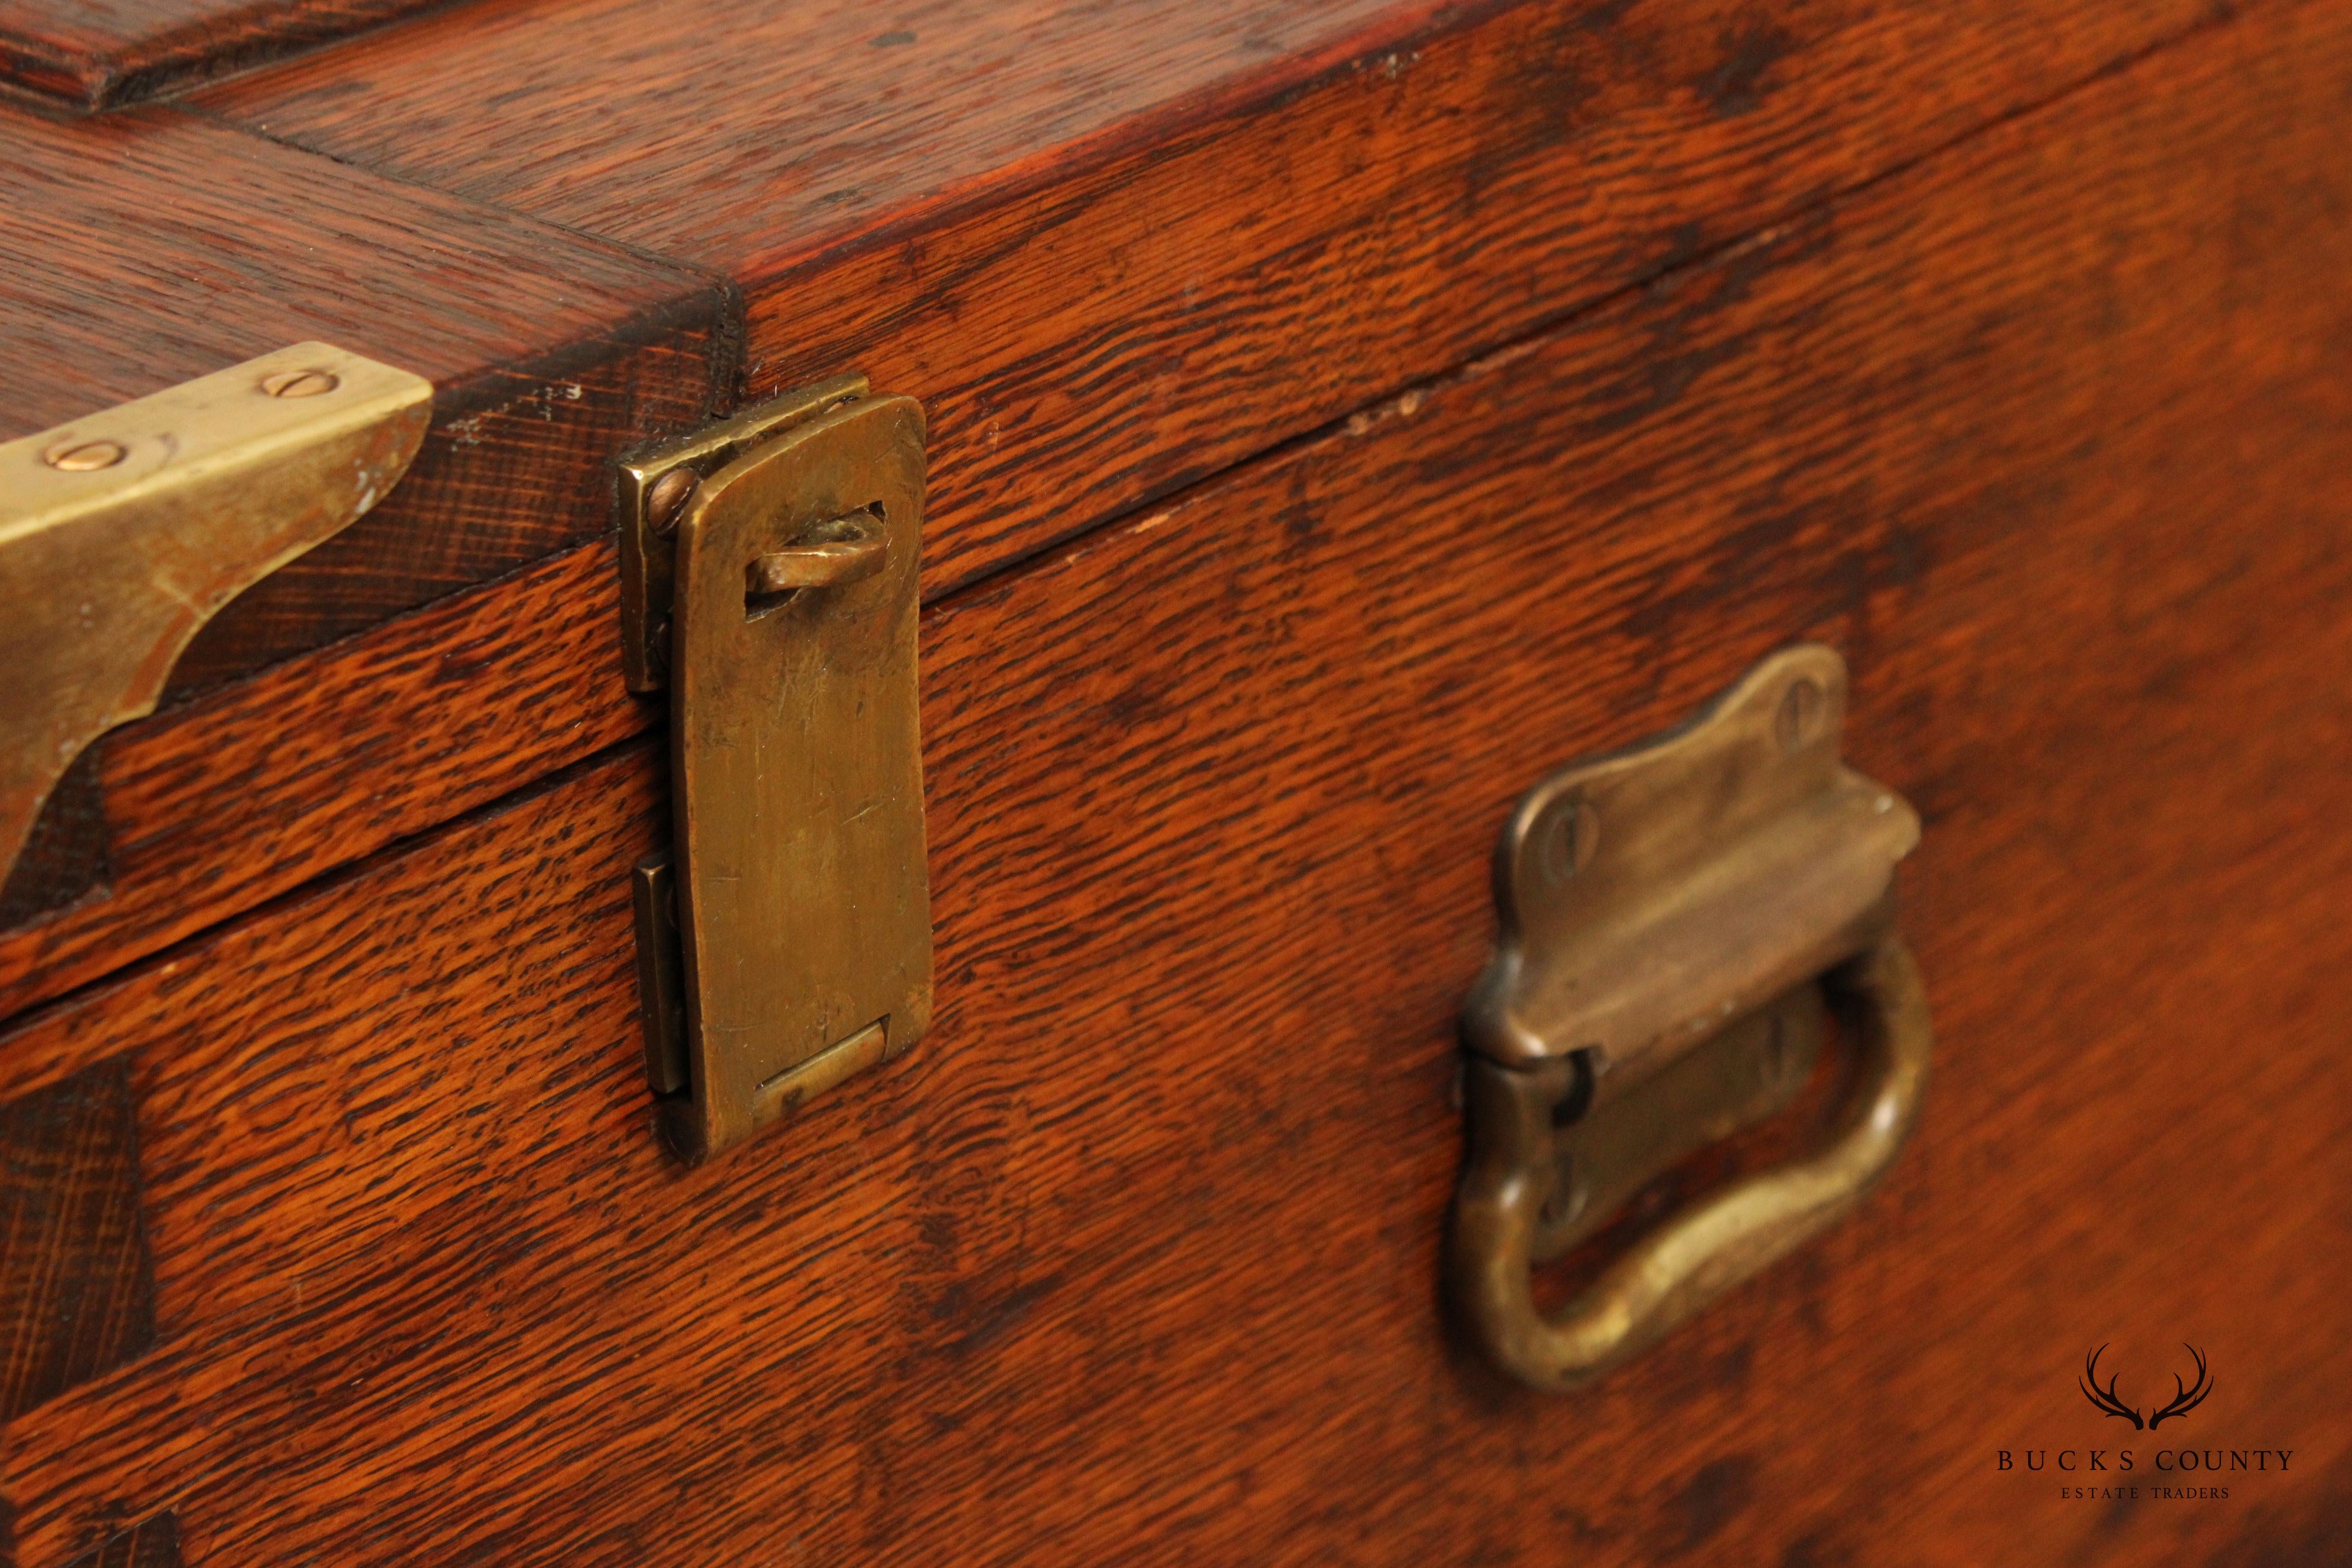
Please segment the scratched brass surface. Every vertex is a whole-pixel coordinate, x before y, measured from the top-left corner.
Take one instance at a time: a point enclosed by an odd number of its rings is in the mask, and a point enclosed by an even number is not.
[[[105,730],[152,711],[172,667],[194,634],[237,593],[338,531],[375,505],[408,468],[428,425],[434,388],[425,379],[322,343],[301,343],[0,447],[0,667],[7,669],[6,696],[0,700],[0,878],[15,861],[43,804],[72,760]]]

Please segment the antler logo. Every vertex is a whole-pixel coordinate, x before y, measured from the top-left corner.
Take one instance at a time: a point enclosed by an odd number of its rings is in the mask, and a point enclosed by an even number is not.
[[[2185,1344],[2196,1364],[2196,1382],[2184,1386],[2176,1373],[2176,1398],[2144,1421],[2137,1408],[2124,1403],[2116,1392],[2114,1373],[2103,1388],[2096,1379],[2096,1363],[2107,1346],[2104,1345],[2088,1354],[2081,1384],[2083,1391],[2093,1405],[2111,1416],[2128,1420],[2136,1429],[2154,1430],[2163,1420],[2186,1415],[2205,1399],[2211,1390],[2206,1360],[2198,1349]]]

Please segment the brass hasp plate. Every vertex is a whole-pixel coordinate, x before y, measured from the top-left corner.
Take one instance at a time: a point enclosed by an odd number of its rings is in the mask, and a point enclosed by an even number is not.
[[[1931,1038],[1923,991],[1908,951],[1892,933],[1892,876],[1920,836],[1917,816],[1903,800],[1838,760],[1847,688],[1843,659],[1827,647],[1801,646],[1772,655],[1685,728],[1642,746],[1565,767],[1528,793],[1503,832],[1495,870],[1501,937],[1465,1012],[1465,1103],[1471,1142],[1448,1248],[1449,1288],[1482,1349],[1499,1368],[1541,1389],[1571,1388],[1633,1355],[1713,1299],[1848,1212],[1892,1161],[1917,1115]],[[1832,1009],[1865,1067],[1832,1138],[1805,1157],[1735,1183],[1659,1224],[1560,1310],[1535,1308],[1529,1270],[1595,1235],[1646,1184],[1685,1158],[1789,1105],[1811,1074]]]
[[[913,399],[870,395],[861,376],[802,389],[623,468],[624,633],[633,686],[670,690],[674,851],[638,867],[635,890],[648,1067],[665,1139],[688,1163],[737,1144],[847,1076],[900,1054],[923,1035],[931,1013],[931,943],[919,728],[917,647],[925,425]]]
[[[301,343],[0,447],[0,663],[9,671],[10,697],[0,708],[0,880],[14,864],[49,792],[78,754],[108,729],[152,711],[172,667],[198,630],[236,594],[342,529],[378,502],[408,468],[429,424],[434,388],[425,379],[320,342]]]

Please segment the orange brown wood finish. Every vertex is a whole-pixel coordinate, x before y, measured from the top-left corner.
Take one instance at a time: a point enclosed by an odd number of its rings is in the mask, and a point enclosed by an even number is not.
[[[258,60],[341,36],[431,4],[430,0],[0,0],[0,79],[83,109],[117,109],[191,79],[241,69]]]
[[[351,533],[229,606],[180,666],[182,689],[215,685],[592,535],[608,521],[606,460],[722,399],[860,364],[924,400],[932,426],[925,585],[931,597],[1484,351],[2157,47],[2219,47],[2199,6],[1862,5],[1844,12],[1562,5],[1270,6],[934,7],[924,27],[872,32],[863,7],[712,4],[704,26],[663,26],[675,73],[639,69],[634,50],[578,41],[639,27],[628,3],[502,14],[467,6],[215,89],[203,107],[272,140],[247,145],[157,110],[36,137],[17,199],[33,218],[0,281],[0,350],[89,378],[37,393],[36,427],[255,353],[279,321],[432,375],[445,418],[408,482]],[[598,680],[604,569],[578,560],[533,575],[562,589],[508,627],[461,608],[386,627],[375,689],[320,700],[296,668],[226,695],[236,787],[224,790],[205,721],[180,729],[168,773],[122,759],[89,807],[114,830],[46,835],[74,847],[27,910],[112,895],[0,935],[0,994],[19,1005],[68,987],[445,814],[411,774],[491,800],[565,743],[547,681],[592,706],[581,740],[650,721]],[[895,109],[873,123],[829,99],[770,93],[743,73],[765,27]],[[663,326],[708,307],[709,266],[740,280],[747,317],[789,313],[782,342],[737,361],[735,324]],[[625,286],[582,228],[678,260]],[[539,634],[564,651],[511,693],[499,677]],[[480,663],[462,706],[414,678],[425,659],[450,680]],[[271,829],[268,855],[224,855],[237,822]],[[625,167],[646,176],[610,206],[578,207]],[[912,84],[961,109],[944,134]],[[245,184],[221,194],[196,173],[226,162]],[[270,726],[272,702],[306,717]]]
[[[180,689],[209,685],[318,646],[608,530],[613,450],[702,420],[734,378],[733,338],[718,279],[505,212],[290,151],[178,110],[157,107],[67,123],[0,101],[0,363],[16,372],[0,405],[0,438],[18,437],[300,341],[322,339],[435,381],[436,423],[406,481],[352,531],[288,567],[226,607],[174,670]]]
[[[94,1064],[0,1106],[0,1421],[13,1417],[77,1384],[110,1371],[146,1350],[154,1338],[152,1292],[141,1212],[135,1107],[125,1065],[120,1058]]]
[[[2340,1068],[2352,844],[2337,828],[2352,750],[2347,502],[2352,173],[2337,155],[2352,7],[2255,6],[1286,442],[1078,541],[934,596],[921,655],[940,1011],[920,1047],[719,1163],[685,1171],[656,1146],[641,1063],[626,868],[668,832],[658,715],[621,696],[603,544],[317,655],[312,751],[278,769],[269,708],[226,689],[109,752],[145,792],[118,823],[132,966],[108,975],[99,924],[77,925],[81,979],[21,1019],[0,1042],[0,1102],[121,1060],[136,1106],[156,1345],[17,1415],[0,1439],[16,1563],[58,1568],[168,1509],[186,1563],[2333,1563],[2352,1554],[2340,1194],[2352,1177]],[[1903,873],[1904,919],[1937,1012],[1939,1078],[1915,1142],[1870,1205],[1570,1404],[1513,1389],[1461,1344],[1438,1304],[1443,1216],[1461,1164],[1455,1016],[1492,941],[1487,852],[1513,797],[1551,764],[1673,722],[1772,647],[1811,637],[1840,647],[1853,672],[1846,755],[1919,806],[1927,835]],[[2157,1348],[2188,1337],[2216,1370],[2194,1441],[2293,1450],[2293,1465],[2209,1502],[2086,1503],[1997,1455],[2122,1440],[2073,1387],[2087,1340]],[[299,816],[285,869],[227,870],[189,822],[249,823],[218,781],[248,774]],[[445,670],[462,707],[423,766],[309,785],[310,759],[394,742]]]
[[[67,1568],[181,1568],[180,1543],[175,1515],[166,1512],[110,1535],[97,1546],[73,1559]]]
[[[926,586],[948,590],[1533,330],[1583,302],[1685,261],[2210,22],[2205,0],[2089,7],[2044,0],[1897,0],[1828,6],[1710,0],[1629,5],[1517,0],[1189,0],[1184,4],[931,4],[894,20],[860,0],[773,5],[763,0],[529,0],[494,11],[454,10],[202,94],[206,109],[277,139],[726,274],[744,293],[743,395],[758,397],[853,367],[924,403],[931,427]],[[814,85],[785,93],[746,62],[766,51]],[[665,40],[656,69],[639,49],[650,29]]]

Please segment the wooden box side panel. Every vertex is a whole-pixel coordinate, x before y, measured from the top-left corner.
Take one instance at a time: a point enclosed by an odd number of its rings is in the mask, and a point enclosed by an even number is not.
[[[92,110],[116,109],[193,79],[221,73],[357,31],[434,4],[434,0],[0,0],[0,80]]]
[[[120,1058],[100,1062],[0,1105],[0,1423],[14,1417],[67,1389],[112,1370],[147,1349],[154,1337],[153,1292],[142,1212],[134,1100],[126,1062]]]
[[[1595,292],[1687,263],[1776,211],[1853,181],[2137,50],[2202,47],[2191,8],[1929,11],[1904,5],[1782,16],[1693,4],[1608,17],[1533,4],[1479,8],[1438,26],[1412,5],[1331,15],[1234,58],[1202,14],[1150,19],[1190,38],[1189,76],[1143,69],[1132,39],[1097,58],[1076,21],[1054,37],[1091,69],[994,103],[926,161],[911,142],[836,149],[891,172],[805,212],[784,198],[732,211],[737,241],[802,245],[751,299],[756,349],[742,375],[752,395],[854,363],[929,400],[934,434],[926,582],[934,596],[1589,300]],[[613,670],[610,560],[579,555],[532,567],[512,621],[490,625],[476,598],[376,629],[351,654],[310,660],[114,742],[98,802],[113,837],[64,867],[36,908],[100,895],[0,938],[0,1011],[44,999],[644,726]],[[358,627],[599,531],[611,450],[692,416],[735,384],[727,331],[653,319],[602,368],[546,363],[476,378],[389,505],[230,607],[181,664],[182,687],[207,684]],[[520,84],[497,100],[565,100],[566,74],[534,56],[550,15],[526,5],[493,23],[473,13],[430,24],[435,47],[413,58],[400,37],[223,94],[219,105],[260,129],[406,168],[374,135],[391,125],[430,157],[426,99],[486,48]],[[765,112],[843,117],[842,105],[766,95],[745,103],[716,90],[702,105],[719,142]],[[942,64],[960,34],[826,58],[850,78]],[[580,196],[602,165],[587,161],[550,187],[484,189],[532,205]],[[489,704],[453,715],[436,683],[471,672]],[[564,17],[562,70],[601,70]],[[571,224],[663,211],[681,198],[632,200],[619,216],[559,212]],[[598,100],[596,135],[636,136],[632,117]],[[463,185],[488,144],[470,138],[464,168],[412,170]],[[761,154],[800,158],[814,142],[779,134]],[[712,69],[695,41],[662,45]],[[842,26],[793,9],[793,26]],[[110,310],[140,302],[94,289]],[[1124,323],[1102,339],[1106,300]],[[321,764],[321,736],[349,743]],[[637,240],[694,248],[674,232]]]
[[[319,339],[410,370],[436,383],[436,423],[409,476],[373,513],[227,605],[179,664],[175,687],[203,686],[311,648],[611,529],[611,459],[617,449],[703,421],[735,389],[737,301],[717,278],[505,211],[370,174],[172,108],[150,108],[67,124],[0,102],[0,361],[16,372],[0,412],[0,439],[21,437],[303,340]]]
[[[2042,0],[1880,0],[1829,6],[1731,0],[1596,6],[1576,0],[1432,4],[955,5],[886,31],[863,4],[715,0],[688,26],[660,0],[529,0],[494,14],[455,12],[206,92],[207,108],[298,144],[723,272],[745,290],[747,396],[858,367],[927,405],[931,434],[925,591],[933,597],[1428,377],[2158,48],[2216,26],[2203,0],[2096,7]],[[740,63],[762,47],[796,62],[793,92]]]
[[[115,1051],[135,1063],[162,1345],[18,1418],[0,1447],[24,1568],[58,1564],[126,1519],[174,1509],[188,1561],[713,1563],[774,1547],[874,1563],[1111,1561],[1146,1541],[1203,1562],[1538,1559],[1788,1561],[2231,1560],[2325,1555],[2352,1496],[2352,1453],[2333,1393],[2352,1369],[2335,1321],[2352,1263],[2333,1241],[2347,1170],[2336,1080],[2352,847],[2337,830],[2352,698],[2310,671],[2352,667],[2352,564],[2339,546],[2352,388],[2339,362],[2352,237],[2335,136],[2352,18],[2319,7],[2248,26],[2226,49],[2168,53],[1945,159],[1204,488],[1173,507],[934,608],[923,647],[941,1011],[922,1048],[726,1161],[685,1173],[656,1152],[639,1066],[625,868],[662,831],[659,752],[640,742],[83,997],[0,1043],[9,1095]],[[1510,799],[1553,763],[1674,721],[1769,647],[1811,635],[1853,662],[1853,760],[1920,805],[1929,831],[1904,884],[1944,1044],[1921,1140],[1864,1213],[1570,1408],[1507,1389],[1447,1339],[1436,1298],[1438,1240],[1459,1153],[1452,1020],[1491,937],[1486,856]],[[2092,1510],[1991,1470],[1998,1449],[2109,1441],[2072,1385],[2086,1342],[2158,1349],[2192,1334],[2230,1374],[2198,1439],[2293,1448],[2295,1467],[2219,1509]]]

